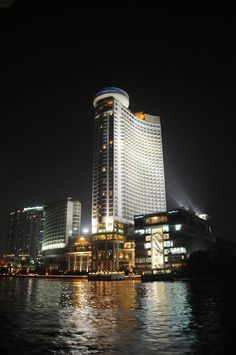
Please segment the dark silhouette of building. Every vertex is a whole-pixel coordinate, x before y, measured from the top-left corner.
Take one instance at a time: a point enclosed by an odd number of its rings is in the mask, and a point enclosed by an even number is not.
[[[7,244],[5,256],[8,258],[16,260],[23,259],[33,259],[37,258],[41,256],[43,235],[44,225],[44,206],[37,206],[35,207],[28,207],[21,210],[18,209],[10,213],[9,218],[8,227],[8,231]]]

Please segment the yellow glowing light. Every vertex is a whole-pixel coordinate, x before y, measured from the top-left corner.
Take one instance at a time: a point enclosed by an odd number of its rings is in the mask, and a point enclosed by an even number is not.
[[[145,120],[145,116],[143,112],[137,112],[133,114],[138,118],[142,120]]]

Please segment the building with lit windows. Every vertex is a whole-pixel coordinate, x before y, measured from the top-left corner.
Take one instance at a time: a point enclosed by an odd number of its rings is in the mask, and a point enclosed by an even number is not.
[[[13,260],[22,260],[35,259],[41,256],[43,235],[44,223],[44,206],[38,206],[34,207],[27,207],[22,210],[18,209],[10,213],[9,217],[8,228],[7,244],[5,256]]]
[[[43,243],[42,247],[45,264],[51,271],[57,271],[61,270],[66,269],[66,250],[69,239],[75,237],[80,233],[81,213],[81,203],[77,200],[73,200],[70,196],[67,199],[59,201],[53,203],[48,205],[45,209],[45,221]]]
[[[198,215],[191,211],[182,208],[174,210],[169,210],[165,212],[143,215],[137,215],[134,217],[135,225],[135,258],[136,268],[141,272],[148,272],[169,271],[180,269],[185,265],[188,258],[193,252],[201,250],[209,250],[212,246],[214,239],[209,222],[204,215]]]
[[[91,241],[89,237],[79,236],[70,239],[68,245],[68,250],[67,257],[68,267],[67,269],[69,273],[87,273],[91,271],[92,249]]]
[[[95,110],[95,122],[93,168],[92,217],[93,249],[92,261],[94,270],[122,270],[121,265],[127,265],[128,256],[124,251],[127,238],[130,234],[129,229],[133,224],[134,215],[152,213],[166,210],[166,201],[163,156],[160,117],[147,114],[142,112],[132,113],[129,108],[129,95],[124,91],[114,87],[103,89],[95,95],[93,103]],[[132,267],[130,262],[128,267]]]

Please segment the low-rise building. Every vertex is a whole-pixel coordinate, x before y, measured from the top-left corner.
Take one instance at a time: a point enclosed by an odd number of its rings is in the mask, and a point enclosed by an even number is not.
[[[68,272],[79,273],[87,273],[91,271],[92,251],[92,249],[91,238],[82,236],[79,236],[72,239],[73,238],[71,238],[68,244],[68,251],[67,255],[68,267]]]
[[[210,224],[205,215],[200,216],[189,210],[181,208],[155,214],[141,215],[134,216],[135,226],[135,261],[137,270],[141,272],[147,272],[170,271],[182,268],[185,264],[188,258],[194,251],[203,250],[209,250],[214,240]]]
[[[92,271],[121,271],[128,272],[134,269],[135,263],[135,246],[133,232],[133,226],[115,222],[116,233],[108,233],[102,232],[96,235],[93,235],[92,250]]]

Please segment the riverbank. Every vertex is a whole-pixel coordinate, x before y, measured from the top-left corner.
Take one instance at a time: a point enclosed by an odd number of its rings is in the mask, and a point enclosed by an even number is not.
[[[77,278],[83,279],[87,279],[87,275],[37,275],[31,274],[21,275],[17,274],[19,275],[14,274],[16,275],[5,274],[7,275],[0,275],[0,277],[6,277],[23,278],[36,278],[51,279],[55,278],[60,279],[79,279]]]
[[[216,277],[207,277],[185,276],[176,276],[170,275],[162,277],[154,275],[141,275],[125,275],[122,280],[126,281],[133,280],[143,282],[153,282],[168,281],[172,282],[176,281],[189,282],[224,282],[234,279],[232,276],[226,276],[228,275]],[[66,280],[76,280],[99,281],[117,281],[114,279],[109,278],[105,279],[105,278],[101,279],[97,278],[96,280],[88,277],[88,275],[35,275],[31,274],[25,275],[13,275],[5,274],[7,275],[0,274],[0,278],[24,278],[47,279],[51,279],[51,280],[55,279]]]
[[[47,279],[79,279],[91,280],[92,282],[92,278],[90,279],[88,277],[88,275],[36,275],[32,274],[22,275],[17,274],[19,275],[2,274],[0,277],[5,277],[24,278],[28,278]],[[124,280],[141,280],[141,275],[125,275],[123,279]],[[106,280],[104,278],[104,281],[109,281],[108,279]],[[111,279],[111,281],[113,280],[115,279]]]

